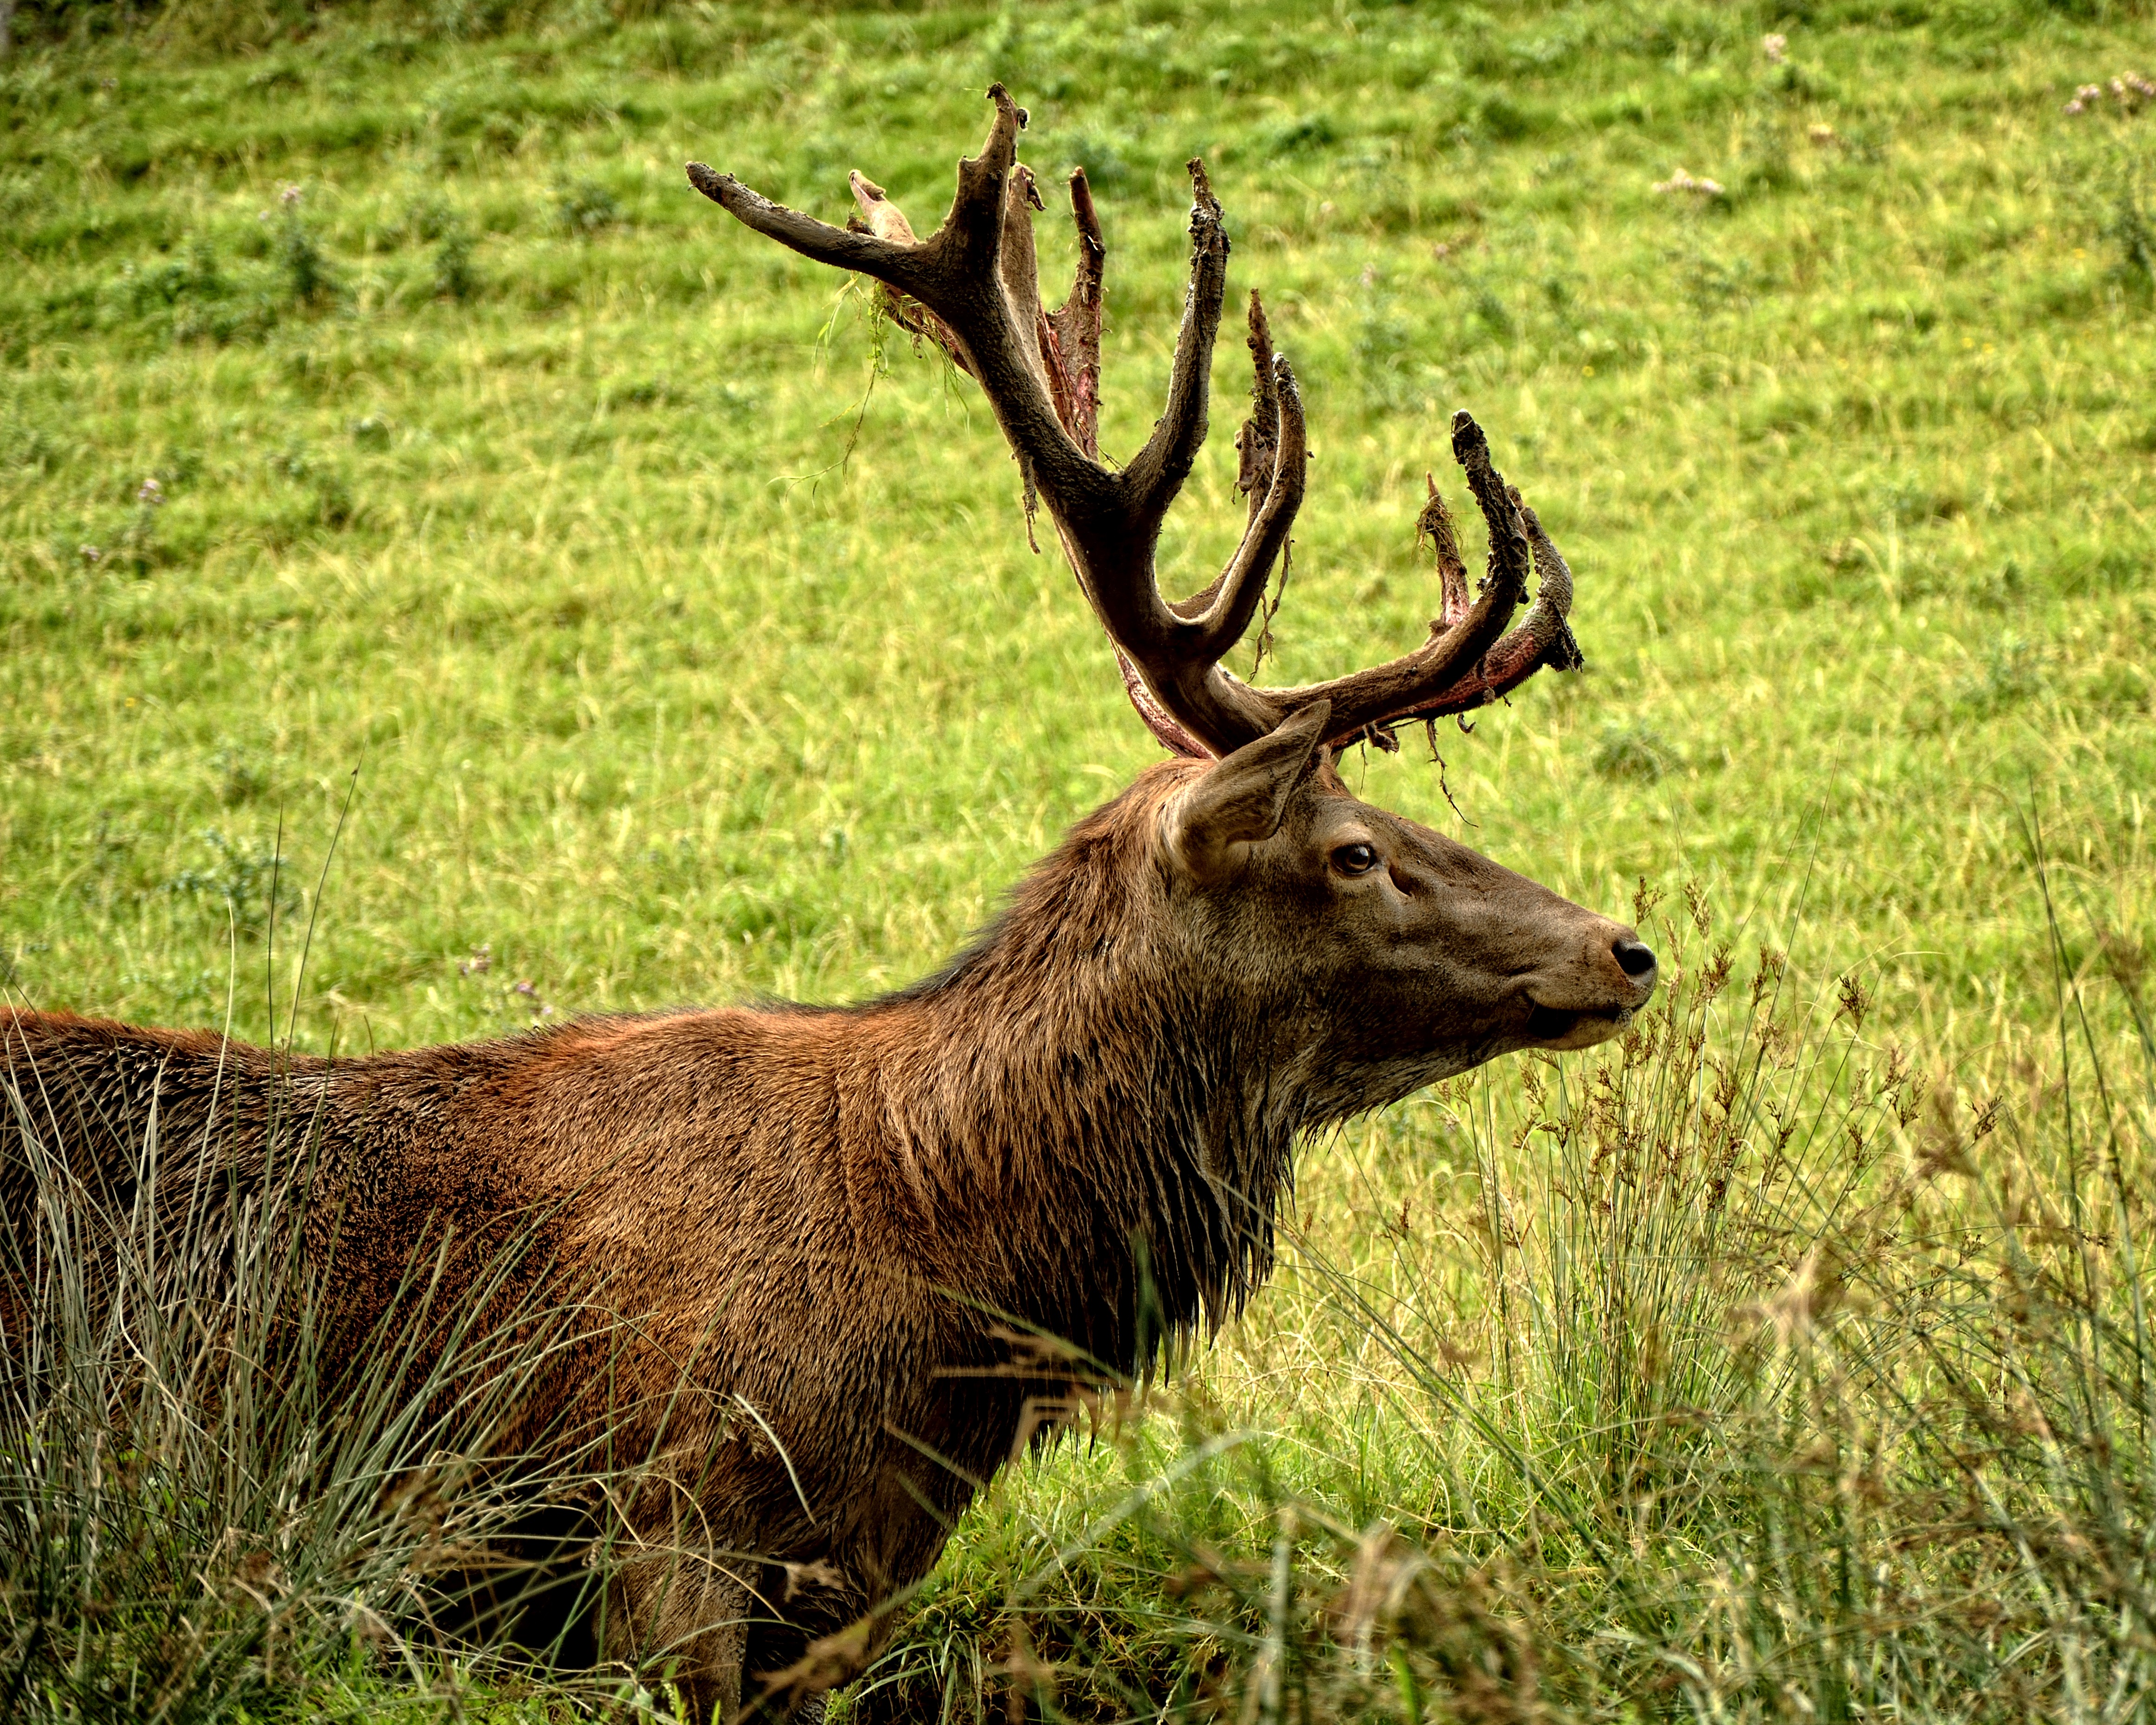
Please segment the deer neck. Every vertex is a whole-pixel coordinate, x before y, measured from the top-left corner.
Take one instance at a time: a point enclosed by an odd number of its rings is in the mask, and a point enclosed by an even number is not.
[[[1271,1268],[1275,1209],[1289,1186],[1301,1091],[1293,1050],[1277,1047],[1265,1014],[1179,968],[1142,865],[1084,829],[1023,886],[1002,923],[942,978],[892,1001],[880,1086],[898,1176],[945,1271],[980,1304],[1060,1337],[1122,1368],[1137,1364],[1168,1334],[1230,1315]]]

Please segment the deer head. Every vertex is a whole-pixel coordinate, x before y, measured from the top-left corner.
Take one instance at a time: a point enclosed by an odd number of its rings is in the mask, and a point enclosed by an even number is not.
[[[937,345],[981,387],[1018,461],[1029,522],[1044,504],[1080,584],[1114,647],[1128,697],[1156,738],[1185,762],[1160,776],[1155,839],[1174,939],[1216,976],[1241,979],[1312,1021],[1302,1046],[1338,1096],[1313,1099],[1319,1114],[1353,1112],[1513,1048],[1583,1048],[1617,1032],[1653,993],[1656,959],[1630,929],[1582,909],[1436,833],[1354,798],[1332,769],[1332,752],[1358,740],[1394,749],[1397,726],[1465,713],[1504,696],[1544,665],[1573,670],[1584,662],[1568,627],[1572,574],[1532,511],[1494,469],[1483,432],[1466,412],[1454,415],[1451,446],[1489,530],[1488,571],[1471,598],[1453,521],[1433,479],[1418,527],[1435,545],[1440,609],[1423,645],[1392,660],[1314,685],[1261,689],[1235,677],[1221,662],[1255,619],[1302,501],[1308,455],[1297,382],[1253,292],[1247,324],[1254,372],[1251,413],[1236,441],[1248,521],[1240,545],[1214,581],[1179,602],[1163,597],[1154,567],[1161,526],[1206,434],[1210,359],[1224,303],[1229,237],[1201,162],[1192,161],[1191,273],[1164,410],[1143,448],[1120,470],[1101,459],[1097,428],[1105,244],[1082,169],[1069,182],[1079,251],[1074,284],[1060,309],[1043,308],[1031,218],[1045,205],[1015,147],[1027,114],[996,84],[988,92],[996,113],[981,154],[961,161],[950,213],[924,240],[881,188],[856,171],[850,178],[859,211],[842,229],[770,202],[732,177],[691,162],[690,182],[751,228],[809,258],[874,278],[896,322]],[[1539,588],[1517,622],[1532,570]]]

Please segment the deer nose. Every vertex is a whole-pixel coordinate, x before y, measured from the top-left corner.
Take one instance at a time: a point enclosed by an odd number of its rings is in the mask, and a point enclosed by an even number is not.
[[[1652,978],[1656,969],[1656,959],[1652,949],[1638,939],[1628,935],[1614,940],[1611,949],[1613,956],[1625,975],[1635,982],[1644,983]]]

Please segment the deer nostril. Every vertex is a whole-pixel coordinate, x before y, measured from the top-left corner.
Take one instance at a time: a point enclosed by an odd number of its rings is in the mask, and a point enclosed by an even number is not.
[[[1627,976],[1637,979],[1650,975],[1656,968],[1656,957],[1650,947],[1636,938],[1620,938],[1613,944],[1613,955]]]

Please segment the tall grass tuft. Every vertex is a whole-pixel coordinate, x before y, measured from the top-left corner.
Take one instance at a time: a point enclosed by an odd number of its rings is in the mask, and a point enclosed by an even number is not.
[[[153,1112],[126,1167],[94,1168],[51,1131],[49,1102],[32,1082],[0,1091],[21,1136],[24,1167],[6,1170],[11,1201],[0,1215],[0,1708],[7,1718],[177,1722],[361,1713],[393,1702],[405,1718],[456,1708],[475,1680],[497,1695],[520,1669],[481,1644],[540,1573],[506,1555],[536,1505],[588,1502],[606,1477],[570,1444],[542,1464],[500,1453],[495,1440],[584,1316],[511,1293],[534,1241],[521,1234],[475,1270],[441,1240],[416,1253],[385,1314],[361,1337],[343,1332],[324,1291],[311,1122],[296,1098],[258,1157],[167,1142]]]

